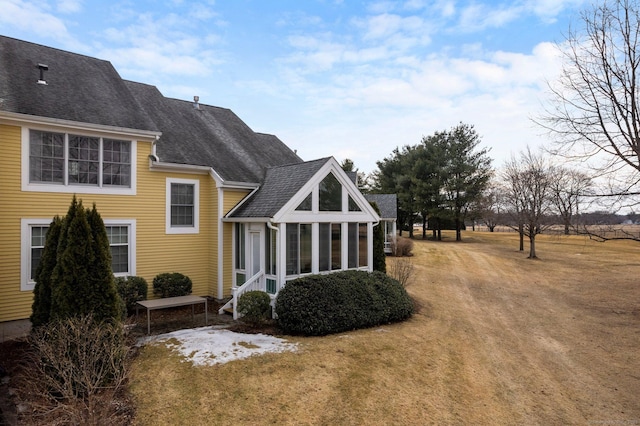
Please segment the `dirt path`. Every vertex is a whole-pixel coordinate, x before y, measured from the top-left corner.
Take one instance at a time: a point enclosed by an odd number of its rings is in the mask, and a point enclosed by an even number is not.
[[[542,260],[527,260],[524,255],[506,246],[482,244],[477,237],[467,235],[465,243],[416,242],[416,266],[419,278],[409,286],[410,292],[425,305],[421,314],[430,317],[424,336],[438,336],[433,356],[441,387],[440,399],[433,402],[437,416],[432,421],[472,424],[640,424],[640,284],[636,281],[640,273],[640,247],[623,261],[612,252],[610,257],[579,245],[570,253],[565,245],[560,251],[554,251],[554,240],[541,241],[539,250]],[[576,275],[576,270],[588,271],[585,276]],[[593,263],[603,264],[603,268],[594,270]]]

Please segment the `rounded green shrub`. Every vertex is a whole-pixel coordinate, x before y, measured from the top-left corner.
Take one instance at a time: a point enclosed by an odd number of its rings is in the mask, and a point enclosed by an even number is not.
[[[254,291],[249,291],[241,295],[238,301],[237,311],[241,316],[242,321],[254,326],[262,324],[271,317],[271,301],[270,297],[266,292],[256,290]]]
[[[118,293],[125,305],[127,312],[132,312],[135,308],[138,301],[146,300],[148,292],[148,285],[146,281],[143,277],[135,276],[130,276],[128,277],[116,277],[115,280]]]
[[[369,273],[364,271],[345,271],[325,275],[313,275],[299,278],[290,282],[280,291],[276,300],[275,310],[278,317],[278,325],[288,334],[323,335],[405,320],[413,314],[413,302],[402,285],[382,272]]]
[[[192,282],[190,278],[180,273],[174,272],[172,273],[162,273],[153,278],[153,291],[154,295],[161,298],[190,295],[192,291]]]

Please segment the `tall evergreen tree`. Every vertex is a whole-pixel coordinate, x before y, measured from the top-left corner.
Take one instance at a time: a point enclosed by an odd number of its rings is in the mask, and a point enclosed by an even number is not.
[[[109,241],[104,223],[94,204],[91,210],[87,209],[87,218],[92,234],[92,241],[91,250],[94,252],[90,258],[94,261],[89,266],[89,276],[87,282],[85,303],[87,311],[93,312],[94,316],[97,320],[109,319],[111,318],[120,319],[124,308],[123,303],[118,295],[114,277],[112,270],[112,260]]]
[[[380,223],[373,228],[373,270],[382,272],[386,274],[386,256],[384,250],[384,241],[385,237],[384,232],[384,227],[382,223]],[[378,215],[380,215],[380,210],[376,202],[372,202],[370,203]]]
[[[92,235],[85,210],[82,205],[82,200],[78,201],[74,195],[72,202],[64,219],[57,251],[57,262],[52,275],[52,296],[51,319],[61,319],[88,313],[83,308],[82,302],[86,295],[86,284],[89,278],[89,264],[93,263],[93,253],[91,249]]]
[[[90,314],[98,321],[110,319],[120,320],[122,313],[122,308],[115,284],[111,264],[111,257],[108,237],[105,226],[94,204],[92,209],[84,209],[82,202],[74,196],[66,216],[62,222],[57,250],[56,264],[51,275],[51,319],[60,319]]]
[[[55,216],[48,229],[41,259],[35,273],[36,284],[34,290],[34,299],[32,307],[31,323],[35,327],[43,325],[49,322],[51,311],[52,274],[56,264],[57,249],[62,225],[62,220],[59,216]]]

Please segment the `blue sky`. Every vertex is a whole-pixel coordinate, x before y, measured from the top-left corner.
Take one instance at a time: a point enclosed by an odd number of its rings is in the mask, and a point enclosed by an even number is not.
[[[497,167],[527,146],[536,147],[546,143],[546,135],[530,120],[539,114],[546,99],[547,81],[554,81],[561,67],[554,43],[561,42],[570,25],[579,23],[579,11],[589,4],[584,0],[417,0],[395,1],[309,0],[230,0],[202,1],[168,0],[162,1],[0,0],[0,34],[111,61],[123,78],[156,85],[165,96],[188,100],[198,94],[201,103],[230,108],[255,131],[275,134],[306,160],[329,156],[352,159],[358,169],[367,173],[376,169],[376,162],[390,155],[395,147],[418,144],[422,137],[464,122],[475,126]]]

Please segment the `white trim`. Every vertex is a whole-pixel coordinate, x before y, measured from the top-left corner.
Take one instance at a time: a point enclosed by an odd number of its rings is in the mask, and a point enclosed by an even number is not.
[[[61,128],[54,130],[47,128],[37,126],[21,127],[21,189],[25,192],[39,192],[60,193],[83,194],[126,195],[136,195],[137,185],[137,140],[133,140],[126,138],[121,139],[130,142],[131,169],[130,186],[128,187],[113,186],[109,185],[104,186],[90,185],[70,184],[66,183],[68,178],[67,174],[68,148],[67,144],[68,134],[78,129]],[[47,183],[34,183],[30,182],[29,158],[30,154],[29,148],[30,142],[29,130],[61,133],[65,134],[65,184]],[[101,137],[101,148],[102,146],[102,138],[111,138],[122,137],[119,135],[93,133],[84,133],[83,136]],[[101,159],[103,154],[101,149],[100,157]],[[101,169],[99,174],[102,175]],[[102,160],[100,164],[102,167]]]
[[[199,180],[175,178],[166,178],[166,201],[165,210],[166,228],[165,230],[166,234],[199,234]],[[194,186],[194,222],[193,226],[171,226],[171,183],[185,184]]]
[[[217,202],[217,222],[218,226],[217,239],[217,261],[218,265],[217,272],[218,270],[217,279],[217,299],[221,300],[224,296],[224,226],[222,218],[224,214],[224,192],[222,188],[218,187],[217,190],[218,195]],[[234,248],[232,243],[232,251],[231,270],[233,271],[235,261],[233,258]]]
[[[0,111],[0,119],[13,125],[22,126],[26,125],[30,127],[34,124],[41,127],[51,128],[54,127],[60,129],[64,128],[69,129],[75,129],[72,131],[88,131],[93,133],[98,132],[109,134],[111,138],[115,135],[125,135],[129,138],[148,138],[150,141],[161,136],[162,132],[156,131],[146,130],[96,124],[38,116],[4,111]]]
[[[278,212],[274,214],[273,221],[278,223],[287,222],[295,222],[299,223],[308,222],[376,222],[380,220],[378,215],[369,203],[334,158],[330,157],[327,161],[300,189]],[[326,176],[331,172],[342,186],[342,211],[319,211],[318,202],[318,185]],[[297,206],[307,197],[312,192],[312,211],[296,211]],[[349,194],[362,211],[348,211],[348,198]]]
[[[20,291],[33,291],[35,286],[35,281],[30,281],[31,259],[31,228],[34,226],[48,226],[52,223],[52,218],[46,219],[39,218],[29,219],[22,218],[21,221],[21,236],[20,240],[21,244],[21,266]]]

